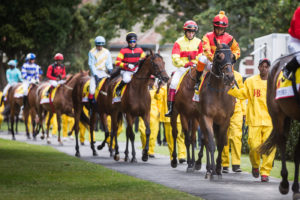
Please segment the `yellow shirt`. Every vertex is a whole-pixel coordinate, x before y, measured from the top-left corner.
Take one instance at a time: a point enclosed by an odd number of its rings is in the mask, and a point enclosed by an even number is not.
[[[151,98],[151,102],[150,115],[150,121],[152,121],[152,120],[156,123],[158,121],[159,117],[159,110],[158,105],[159,97],[156,93],[156,87],[152,87],[154,88],[149,90]]]
[[[248,99],[247,111],[246,120],[248,125],[253,126],[272,126],[272,123],[270,115],[269,115],[266,103],[267,80],[262,80],[259,75],[255,75],[245,80],[244,87],[245,88],[237,89],[235,86],[234,88],[229,90],[228,93],[229,94],[237,98],[242,99]]]

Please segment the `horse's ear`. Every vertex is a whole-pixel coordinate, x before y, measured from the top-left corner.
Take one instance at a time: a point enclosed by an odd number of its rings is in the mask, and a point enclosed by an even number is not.
[[[232,38],[232,39],[228,44],[228,45],[231,49],[232,43],[233,45],[234,38]]]
[[[153,52],[151,48],[150,51],[150,55],[153,56]]]
[[[213,39],[215,44],[218,49],[222,48],[221,47],[221,46],[218,42],[215,37]]]

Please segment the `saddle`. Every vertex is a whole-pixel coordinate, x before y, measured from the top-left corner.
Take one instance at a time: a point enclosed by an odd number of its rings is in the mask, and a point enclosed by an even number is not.
[[[121,82],[121,81],[122,80],[118,81],[113,90],[113,98],[112,103],[120,102],[122,97],[123,97],[124,94],[126,90],[127,86],[127,84],[125,84],[125,85],[122,89],[120,98],[119,96],[117,96],[116,92],[116,88],[118,87]]]
[[[280,73],[278,76],[276,83],[276,94],[275,99],[278,100],[276,99],[290,98],[295,96],[295,93],[294,88],[296,91],[296,93],[299,91],[300,87],[300,69],[297,69],[296,73],[294,75],[294,87],[293,89],[293,81],[284,78],[282,71]]]
[[[96,78],[96,87],[97,85],[95,92],[95,98],[96,100],[98,96],[100,91],[102,92],[101,90],[104,84],[107,79],[108,78],[102,78],[101,80],[98,78]],[[82,102],[88,102],[89,91],[90,81],[89,79],[84,85],[82,93]],[[103,92],[104,95],[108,95],[107,94]]]
[[[46,87],[42,90],[42,94],[40,104],[51,103],[53,102],[57,89],[59,86],[56,87],[52,89],[51,93],[48,92],[51,86],[50,85]],[[51,96],[51,100],[50,98]]]

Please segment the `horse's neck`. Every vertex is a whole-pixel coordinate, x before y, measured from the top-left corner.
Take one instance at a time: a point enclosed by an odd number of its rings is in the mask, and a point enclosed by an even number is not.
[[[134,88],[134,91],[139,93],[145,89],[146,88],[147,88],[149,80],[151,73],[149,67],[150,64],[146,61],[145,61],[143,65],[134,75],[133,77],[130,85]]]

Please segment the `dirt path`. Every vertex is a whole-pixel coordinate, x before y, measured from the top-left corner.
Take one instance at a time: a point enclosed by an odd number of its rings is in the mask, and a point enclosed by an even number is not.
[[[180,164],[174,169],[170,167],[169,157],[156,155],[156,158],[150,159],[146,162],[141,161],[141,155],[140,144],[136,145],[138,163],[133,164],[124,162],[122,159],[125,154],[121,153],[121,161],[117,162],[110,158],[107,146],[102,151],[98,151],[99,156],[93,157],[89,146],[80,146],[81,159],[98,164],[100,164],[106,167],[128,175],[158,183],[163,185],[201,197],[208,200],[242,200],[271,200],[292,199],[292,192],[284,196],[279,193],[278,188],[280,180],[275,178],[271,178],[269,183],[261,183],[259,179],[254,179],[251,174],[245,172],[241,173],[231,173],[223,175],[222,179],[208,180],[204,178],[205,172],[204,166],[200,171],[196,171],[193,173],[186,173],[186,165]],[[51,138],[52,146],[58,150],[72,156],[75,155],[74,141],[64,142],[64,146],[59,146],[56,138]],[[37,141],[27,140],[23,133],[16,136],[18,141],[26,142],[32,144],[43,145],[47,145],[46,142],[39,139]],[[4,132],[0,132],[0,137],[6,139],[11,139],[11,136]],[[120,153],[125,151],[125,143],[120,143]]]

